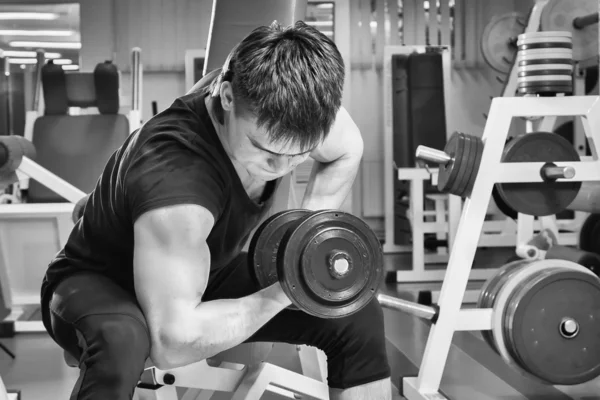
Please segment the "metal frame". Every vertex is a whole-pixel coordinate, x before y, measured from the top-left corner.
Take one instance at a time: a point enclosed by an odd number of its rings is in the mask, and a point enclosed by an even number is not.
[[[71,216],[75,203],[87,194],[28,158],[24,157],[17,171],[17,175],[20,179],[27,178],[34,179],[70,202],[66,203],[34,204],[6,204],[0,205],[0,220],[19,218],[47,217],[55,219],[58,232],[60,246],[65,245],[73,225]],[[15,333],[34,332],[46,332],[41,320],[29,320],[31,316],[39,307],[40,300],[38,296],[26,297],[16,297],[12,294],[9,272],[0,268],[0,285],[2,289],[3,300],[6,306],[12,312],[0,323],[11,323]],[[4,240],[0,240],[0,256],[4,265],[10,265],[7,255],[8,251]]]
[[[592,159],[575,162],[555,162],[559,166],[570,166],[576,170],[576,176],[571,180],[582,181],[600,181],[600,162],[597,157],[600,150],[600,96],[574,96],[570,97],[538,98],[533,97],[495,98],[492,102],[488,119],[482,138],[485,144],[480,169],[475,181],[471,197],[466,199],[439,298],[440,312],[437,322],[432,325],[418,377],[403,378],[404,396],[409,400],[446,399],[439,391],[439,387],[447,360],[454,332],[461,330],[491,330],[493,309],[461,309],[480,234],[483,228],[488,203],[491,197],[493,185],[500,182],[541,182],[540,170],[544,163],[540,162],[518,163],[501,163],[501,157],[512,119],[518,117],[574,116],[581,118],[585,134],[591,146]]]
[[[204,360],[182,367],[167,371],[159,369],[152,365],[151,360],[147,364],[146,371],[150,373],[151,382],[138,386],[137,395],[146,399],[148,394],[152,394],[153,400],[185,400],[210,399],[215,391],[233,393],[233,400],[258,400],[267,392],[275,393],[285,398],[294,399],[306,396],[310,398],[329,400],[329,390],[326,377],[326,365],[324,353],[314,347],[302,346],[297,346],[298,355],[300,360],[301,373],[297,373],[266,362],[261,362],[251,365],[245,365],[228,362],[222,362],[218,364]],[[180,398],[177,394],[177,387],[186,389]],[[170,380],[164,377],[169,376]]]

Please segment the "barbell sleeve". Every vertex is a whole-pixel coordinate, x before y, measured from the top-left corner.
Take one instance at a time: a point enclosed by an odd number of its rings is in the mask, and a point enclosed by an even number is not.
[[[547,166],[542,169],[542,174],[545,179],[572,179],[575,175],[575,169],[572,167]]]
[[[440,165],[445,165],[452,161],[452,157],[443,151],[428,147],[427,146],[419,145],[416,150],[416,154],[415,155],[417,159],[428,162]]]
[[[436,305],[435,307],[422,305],[417,303],[401,299],[391,296],[383,294],[378,294],[377,298],[381,306],[387,308],[407,313],[423,319],[429,320],[435,323],[439,314],[439,309]]]
[[[599,22],[599,16],[598,12],[596,12],[583,16],[574,18],[573,21],[573,27],[577,29],[583,29],[587,27],[588,26],[595,24]]]

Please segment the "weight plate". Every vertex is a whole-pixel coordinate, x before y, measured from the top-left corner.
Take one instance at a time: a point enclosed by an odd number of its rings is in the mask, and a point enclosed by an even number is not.
[[[562,70],[560,69],[543,69],[539,70],[529,71],[524,71],[518,72],[518,77],[521,78],[539,76],[550,76],[554,75],[563,76],[567,76],[572,79],[572,72],[567,69]]]
[[[517,62],[519,68],[530,66],[538,65],[561,64],[568,65],[573,67],[573,60],[569,59],[561,58],[553,58],[555,59],[548,58],[550,59],[527,60]]]
[[[539,37],[537,38],[531,38],[519,40],[517,42],[517,46],[532,44],[547,43],[560,43],[562,44],[567,43],[572,45],[572,40],[568,37]]]
[[[438,174],[438,190],[443,193],[449,193],[457,178],[459,169],[456,165],[457,160],[462,160],[464,156],[464,152],[466,143],[466,134],[459,132],[454,132],[449,139],[444,150],[453,160],[444,166],[440,166]]]
[[[520,40],[517,40],[517,46],[532,45],[539,44],[554,43],[558,43],[562,45],[567,44],[573,45],[571,38],[565,37],[558,37],[552,38],[547,37],[543,38],[532,38]]]
[[[543,59],[562,59],[569,60],[573,59],[572,54],[565,52],[558,52],[554,51],[552,52],[548,52],[544,53],[540,52],[539,53],[519,54],[517,56],[517,62],[534,60]]]
[[[506,14],[495,16],[485,27],[480,43],[482,54],[487,64],[495,70],[501,73],[508,73],[513,63],[516,51],[516,47],[511,43],[511,39],[522,33],[526,25],[526,16],[519,13],[512,12]]]
[[[278,262],[277,269],[283,290],[299,309],[311,315],[322,318],[339,318],[351,315],[365,307],[375,296],[383,280],[383,252],[378,239],[370,227],[359,218],[341,211],[323,210],[312,214],[301,221],[295,229],[288,231],[284,237],[278,253]]]
[[[563,73],[567,73],[572,74],[574,69],[570,63],[568,64],[547,64],[531,65],[518,67],[519,73],[528,73],[547,70],[560,71]]]
[[[586,219],[583,224],[580,230],[579,239],[579,248],[582,250],[598,254],[600,254],[600,214],[590,214]]]
[[[498,193],[497,184],[494,184],[492,191],[492,197],[496,205],[501,212],[505,215],[515,220],[518,218],[518,213],[507,204],[506,204],[502,198]]]
[[[556,31],[543,31],[527,32],[519,35],[517,40],[522,40],[534,38],[550,38],[555,37],[572,38],[573,36],[572,32],[560,29]]]
[[[477,308],[482,309],[494,309],[496,296],[504,284],[510,277],[515,272],[529,264],[529,261],[520,259],[501,266],[496,273],[484,283],[477,301]],[[489,346],[496,351],[498,351],[496,347],[492,331],[490,330],[485,330],[481,332],[484,339]]]
[[[496,349],[505,362],[517,370],[527,373],[513,359],[509,353],[506,344],[504,336],[504,327],[505,313],[510,299],[516,288],[530,277],[547,270],[556,268],[576,270],[584,272],[593,275],[592,273],[583,267],[573,262],[561,260],[539,260],[537,261],[529,262],[526,268],[520,268],[511,275],[500,288],[496,295],[492,315],[492,332]]]
[[[466,186],[460,189],[458,196],[462,198],[470,197],[472,192],[473,188],[480,166],[484,148],[483,140],[479,137],[471,136],[472,144],[472,155],[469,160],[468,167],[467,167],[470,173],[467,179],[465,180]]]
[[[581,186],[581,182],[571,182],[567,181],[557,182],[547,182],[505,183],[498,183],[498,192],[505,202],[513,209],[524,214],[539,216],[553,215],[565,209],[575,198]],[[508,143],[503,153],[503,162],[545,162],[580,161],[579,156],[572,144],[557,134],[544,132],[536,132],[518,136]]]
[[[551,84],[562,82],[564,83],[572,81],[572,75],[545,75],[543,76],[530,76],[518,78],[518,83],[520,84],[525,83],[523,84],[532,83],[548,82]]]
[[[597,322],[600,318],[600,280],[591,274],[571,269],[550,269],[530,276],[512,295],[505,313],[504,324],[504,334],[509,352],[517,364],[526,371],[541,380],[556,385],[575,385],[590,381],[600,375],[600,326]]]
[[[538,42],[540,43],[520,44],[517,45],[519,53],[520,52],[535,50],[541,50],[550,51],[554,49],[558,50],[561,49],[572,49],[572,43],[568,42]]]
[[[461,194],[464,190],[468,183],[471,171],[469,170],[469,166],[471,159],[476,155],[474,154],[475,148],[475,144],[473,143],[472,136],[465,134],[465,145],[463,153],[463,157],[459,160],[458,159],[454,161],[455,166],[458,170],[457,178],[456,180],[448,192],[454,195],[461,197]]]
[[[578,61],[587,59],[598,56],[598,23],[594,24],[581,29],[576,29],[573,25],[574,18],[598,12],[598,0],[578,0],[576,8],[572,0],[551,0],[543,9],[541,16],[541,29],[544,31],[564,31],[572,34],[573,48],[573,58]]]
[[[535,86],[521,87],[517,89],[517,93],[522,95],[533,94],[533,95],[540,94],[569,94],[573,93],[573,86],[555,85],[549,85],[547,86]]]
[[[309,210],[297,209],[279,212],[266,219],[257,229],[253,235],[249,245],[248,255],[250,264],[253,266],[255,281],[261,289],[270,286],[278,281],[277,270],[277,253],[282,239],[286,231],[291,227],[293,223],[311,213]]]
[[[565,87],[569,88],[573,86],[572,81],[568,81],[562,80],[564,81],[554,80],[540,80],[542,81],[519,82],[518,85],[519,88],[533,87],[554,86],[561,87]]]
[[[556,55],[560,57],[572,58],[573,52],[571,49],[565,48],[552,48],[548,49],[535,49],[518,51],[518,57],[522,59],[532,56],[539,56],[534,58],[539,58],[548,55]]]

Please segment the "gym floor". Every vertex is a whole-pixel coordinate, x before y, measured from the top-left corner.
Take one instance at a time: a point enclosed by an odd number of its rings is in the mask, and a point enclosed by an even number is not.
[[[574,387],[555,387],[543,385],[523,377],[506,365],[482,340],[479,332],[457,332],[454,337],[441,387],[442,392],[451,400],[496,400],[500,399],[521,400],[596,400],[600,400],[600,379]],[[68,399],[78,373],[77,369],[67,367],[63,360],[62,350],[45,334],[22,334],[14,338],[2,339],[3,343],[17,355],[15,361],[0,351],[0,374],[9,390],[21,390],[21,400],[45,400]],[[413,376],[417,374],[427,340],[430,324],[411,316],[385,309],[388,354],[392,370],[393,383],[397,387],[400,376]],[[294,349],[287,345],[277,345],[270,357],[270,362],[298,372],[300,368]],[[510,254],[507,250],[481,249],[476,256],[475,267],[502,265]],[[427,289],[439,289],[439,285],[429,287],[388,283],[384,289],[386,293],[415,301],[418,290]],[[410,265],[410,255],[386,256],[386,269],[395,270]],[[225,394],[214,395],[214,400],[226,400],[232,396]],[[280,399],[278,395],[270,394],[263,398],[271,400]],[[402,399],[395,389],[394,400]]]

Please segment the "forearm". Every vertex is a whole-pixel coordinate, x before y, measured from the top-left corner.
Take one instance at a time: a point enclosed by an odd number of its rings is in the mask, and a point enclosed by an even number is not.
[[[302,208],[311,210],[328,209],[339,209],[347,197],[350,193],[358,171],[361,157],[358,155],[353,156],[349,155],[338,160],[328,163],[315,162],[306,190],[302,203]]]
[[[203,302],[187,313],[185,322],[180,328],[186,332],[185,338],[182,342],[169,344],[161,349],[163,353],[158,357],[167,361],[170,368],[187,365],[213,356],[221,352],[229,349],[245,341],[277,314],[290,304],[288,300],[282,298],[273,285],[251,295],[236,299],[222,299]]]

